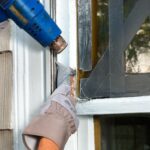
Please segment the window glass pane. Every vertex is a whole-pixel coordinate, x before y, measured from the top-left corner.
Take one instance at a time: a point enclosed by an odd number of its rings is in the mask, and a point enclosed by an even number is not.
[[[109,38],[109,20],[108,16],[109,18],[108,13],[108,0],[97,0],[97,31],[98,33],[96,38],[98,39],[97,54],[97,55],[99,59],[105,51],[107,48],[108,50]]]
[[[126,19],[135,5],[137,1],[138,0],[124,0],[124,16]]]
[[[102,143],[102,150],[150,150],[150,130],[149,128],[150,122],[149,118],[139,117],[114,117],[110,118],[107,118],[106,121],[104,117],[101,121],[102,129],[102,137],[104,141]],[[107,131],[108,130],[110,131]]]
[[[109,13],[108,2],[110,0],[78,0],[78,85],[77,92],[79,96],[80,94],[80,81],[84,78],[88,78],[93,69],[96,65],[98,61],[102,56],[108,47],[109,43],[109,22],[108,11]],[[91,67],[86,67],[91,65],[89,64],[92,63],[91,66],[92,66],[91,70],[86,69]],[[91,61],[89,61],[90,59],[91,57]]]
[[[78,0],[78,51],[79,56],[78,61],[78,68],[81,70],[86,71],[90,71],[91,69],[91,58],[92,40],[92,27],[91,6],[91,0]]]
[[[148,17],[142,25],[141,27],[137,32],[135,36],[128,47],[125,52],[126,68],[126,73],[150,73],[150,17]]]
[[[115,145],[116,145],[115,149],[118,150],[128,150],[132,149],[133,150],[134,148],[134,140],[133,142],[134,136],[134,129],[132,127],[125,125],[117,125],[115,126],[115,130],[114,134],[116,135],[112,135],[116,138],[115,141]]]
[[[87,59],[90,59],[90,53],[92,56],[91,55],[92,61],[92,66],[94,67],[99,59],[102,55],[107,48],[108,50],[109,38],[109,29],[108,4],[108,0],[78,0],[78,39],[79,57],[78,59],[79,69],[81,69],[84,71],[91,71],[82,66],[86,66],[89,63]],[[85,56],[88,55],[88,57]]]
[[[139,124],[135,125],[130,124],[128,125],[121,125],[117,124],[116,126],[115,124],[115,137],[116,141],[115,146],[116,144],[115,150],[145,150],[144,147],[146,144],[146,131],[145,133],[146,129],[146,126],[142,125],[137,125]]]

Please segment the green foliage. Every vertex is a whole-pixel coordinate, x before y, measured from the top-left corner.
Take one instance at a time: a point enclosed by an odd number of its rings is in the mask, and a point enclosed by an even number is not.
[[[137,61],[137,55],[142,52],[145,51],[145,52],[149,50],[150,50],[150,17],[148,17],[137,33],[130,44],[126,51],[127,56],[127,60],[129,61],[132,60],[135,62]]]

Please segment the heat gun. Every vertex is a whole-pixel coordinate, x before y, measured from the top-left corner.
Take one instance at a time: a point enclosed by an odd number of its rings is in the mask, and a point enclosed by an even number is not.
[[[0,0],[0,22],[7,21],[5,20],[11,19],[21,28],[23,29],[35,39],[43,46],[46,47],[48,46],[53,49],[56,53],[60,53],[67,45],[65,41],[61,36],[61,31],[54,21],[52,19],[45,10],[43,5],[38,1],[40,0]]]

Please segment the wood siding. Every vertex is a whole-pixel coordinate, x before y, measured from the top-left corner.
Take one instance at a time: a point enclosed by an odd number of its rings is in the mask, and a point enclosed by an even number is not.
[[[0,150],[13,150],[13,138],[12,119],[12,99],[13,95],[12,91],[13,87],[13,64],[12,53],[10,50],[10,24],[7,22],[5,22],[0,25]]]
[[[11,112],[12,96],[12,56],[11,52],[1,52],[0,55],[0,129],[10,129],[11,127]]]
[[[0,26],[0,51],[3,51],[10,50],[10,23],[6,22],[4,24],[3,22]]]
[[[0,130],[0,149],[3,150],[13,150],[13,134],[12,130]]]

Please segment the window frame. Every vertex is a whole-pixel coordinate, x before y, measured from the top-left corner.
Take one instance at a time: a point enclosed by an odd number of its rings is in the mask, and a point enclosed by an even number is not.
[[[80,119],[80,124],[79,129],[77,134],[71,138],[66,147],[67,150],[71,149],[74,150],[84,150],[86,145],[87,147],[86,149],[90,150],[94,150],[95,149],[94,136],[94,125],[93,116],[96,115],[102,115],[123,114],[128,114],[132,113],[133,114],[137,114],[142,113],[140,114],[150,113],[149,107],[150,105],[150,96],[144,96],[140,97],[136,97],[116,98],[111,98],[91,99],[82,99],[78,98],[77,111],[78,115],[81,116]],[[73,25],[77,24],[73,21],[77,18],[77,14],[74,6],[73,9],[71,4],[70,6],[69,4],[70,10],[70,23],[71,27],[73,27],[73,32],[71,29],[70,33],[71,37],[73,37],[77,35],[77,25],[75,26]],[[77,38],[69,40],[70,44],[70,48],[69,53],[70,53],[69,58],[71,55],[71,59],[68,58],[68,55],[62,54],[58,60],[62,60],[66,59],[71,61],[74,60],[76,63],[76,59],[73,59],[74,54],[74,49],[75,51],[77,47],[76,42],[77,44]],[[62,12],[64,13],[58,14],[60,18],[64,16],[66,12]],[[68,33],[68,28],[64,26],[64,31]],[[107,52],[104,57],[109,59],[109,55]],[[104,64],[108,63],[105,58]],[[64,3],[62,0],[56,2]],[[87,145],[87,141],[89,141],[90,145]],[[69,1],[70,3],[74,3],[76,2]],[[69,18],[65,18],[67,22],[67,20]],[[72,46],[74,45],[75,47]]]
[[[150,1],[146,0],[137,0],[135,5],[128,17],[124,20],[123,7],[123,0],[119,0],[115,1],[113,0],[109,0],[109,49],[106,50],[103,56],[99,61],[88,78],[81,79],[81,97],[89,99],[101,97],[103,98],[112,97],[122,97],[141,96],[150,94],[150,90],[149,86],[150,82],[150,73],[136,74],[127,74],[125,71],[125,67],[124,52],[126,48],[132,39],[143,22],[148,17],[150,13],[149,9],[148,9],[150,5]]]

